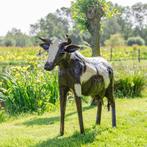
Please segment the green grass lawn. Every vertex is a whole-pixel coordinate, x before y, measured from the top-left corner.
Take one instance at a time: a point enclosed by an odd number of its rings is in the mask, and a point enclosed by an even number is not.
[[[111,113],[106,110],[106,103],[103,107],[102,120],[101,126],[95,126],[96,107],[91,107],[90,108],[88,104],[84,104],[83,107],[84,123],[86,132],[84,136],[79,133],[79,128],[76,110],[74,101],[67,104],[67,107],[65,123],[65,134],[63,137],[59,137],[59,111],[48,113],[39,116],[35,114],[28,114],[22,115],[16,118],[11,118],[6,122],[0,124],[0,147],[23,147],[27,146],[48,147],[74,147],[87,146],[91,147],[93,146],[119,147],[119,146],[126,147],[136,147],[141,146],[139,147],[147,146],[147,98],[137,98],[135,99],[116,99],[117,117],[117,128],[111,128]]]

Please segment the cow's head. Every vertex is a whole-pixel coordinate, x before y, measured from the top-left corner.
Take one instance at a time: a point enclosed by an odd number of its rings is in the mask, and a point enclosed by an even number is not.
[[[80,47],[76,45],[72,45],[71,42],[72,42],[70,38],[69,39],[68,35],[66,35],[67,39],[67,41],[65,42],[59,43],[59,41],[60,40],[56,39],[53,41],[52,41],[48,39],[42,39],[42,38],[40,39],[44,42],[43,43],[39,45],[45,50],[48,51],[48,58],[46,63],[45,64],[44,69],[49,71],[53,69],[56,65],[59,65],[65,58],[66,60],[66,55],[69,53],[71,53],[75,51],[80,48]]]

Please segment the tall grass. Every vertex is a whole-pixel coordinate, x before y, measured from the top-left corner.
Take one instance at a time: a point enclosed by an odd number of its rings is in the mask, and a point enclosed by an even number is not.
[[[57,71],[51,72],[45,72],[42,67],[37,67],[37,65],[33,63],[32,65],[22,67],[18,66],[14,67],[11,67],[10,71],[6,74],[1,74],[0,77],[0,97],[5,100],[6,106],[6,110],[10,113],[32,112],[36,112],[41,113],[47,110],[55,109],[54,108],[59,96],[58,92],[59,92],[58,86],[57,75]],[[141,96],[141,93],[145,85],[145,81],[144,74],[140,72],[124,72],[119,74],[118,78],[115,81],[115,96],[118,97],[132,97]]]
[[[29,66],[25,67],[13,67],[10,71],[9,73],[0,75],[1,82],[0,89],[1,97],[5,100],[6,106],[6,110],[10,113],[31,112],[35,111],[40,113],[53,108],[58,98],[58,88],[57,75],[55,71],[53,75],[53,73],[45,72],[42,70],[38,70],[40,69],[35,66],[31,67],[32,66]]]
[[[7,121],[9,117],[9,115],[5,113],[5,110],[0,110],[0,123]]]
[[[129,73],[121,75],[119,79],[116,81],[115,82],[115,93],[116,97],[137,97],[141,96],[142,93],[141,93],[144,88],[146,83],[145,80],[144,74],[140,73],[132,72],[134,73],[129,74],[131,73],[127,74]]]
[[[0,72],[5,73],[0,75],[0,98],[4,99],[6,104],[6,110],[10,113],[33,112],[35,111],[40,113],[46,110],[54,109],[59,96],[58,92],[57,71],[51,72],[45,72],[42,67],[38,67],[38,63],[46,58],[46,55],[39,57],[36,56],[40,48],[0,48]],[[145,83],[144,79],[144,75],[135,71],[141,71],[145,73],[147,70],[146,65],[146,61],[141,61],[143,62],[137,64],[131,61],[124,61],[121,63],[116,62],[112,62],[115,71],[116,71],[120,74],[115,75],[116,79],[115,84],[115,95],[118,97],[131,97],[140,96]],[[113,50],[115,59],[119,59],[122,57],[129,57],[133,54],[129,54],[133,51],[132,47],[120,47]],[[109,50],[103,47],[102,51],[102,55],[108,59],[110,58]],[[91,56],[91,50],[87,48],[86,50],[81,50],[82,54],[86,56]],[[142,47],[140,51],[146,53],[146,47]],[[7,65],[9,69],[7,73]]]

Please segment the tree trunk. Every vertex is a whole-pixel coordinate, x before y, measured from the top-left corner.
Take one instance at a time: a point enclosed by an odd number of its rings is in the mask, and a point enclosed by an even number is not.
[[[92,56],[95,57],[96,56],[100,56],[100,26],[96,26],[98,27],[95,27],[95,31],[91,34],[92,37],[91,38],[92,52]]]
[[[100,56],[100,31],[101,25],[100,23],[102,15],[103,17],[103,12],[100,6],[99,9],[97,7],[93,6],[92,6],[90,7],[89,7],[86,15],[87,17],[87,28],[91,35],[91,40],[92,52],[92,56]]]

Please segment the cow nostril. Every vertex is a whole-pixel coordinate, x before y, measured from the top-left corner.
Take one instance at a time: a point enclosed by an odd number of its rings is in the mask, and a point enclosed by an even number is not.
[[[46,61],[45,66],[49,66],[50,64],[51,63],[47,62]]]

